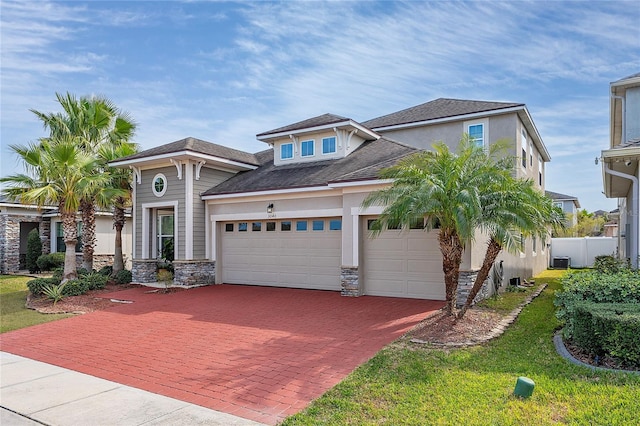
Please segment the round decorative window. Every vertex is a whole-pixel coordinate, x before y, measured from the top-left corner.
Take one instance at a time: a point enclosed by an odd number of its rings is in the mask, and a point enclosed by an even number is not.
[[[165,175],[161,173],[157,173],[152,182],[152,188],[154,195],[158,197],[162,197],[166,191],[167,187],[167,180]]]

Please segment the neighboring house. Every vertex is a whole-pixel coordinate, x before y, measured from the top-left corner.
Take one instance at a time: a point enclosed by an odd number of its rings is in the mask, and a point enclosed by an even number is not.
[[[610,84],[610,134],[609,149],[601,151],[601,160],[603,164],[603,182],[605,196],[609,198],[618,198],[619,216],[619,254],[622,259],[629,259],[634,268],[638,267],[640,232],[639,216],[640,190],[638,181],[640,177],[639,163],[640,155],[640,72]]]
[[[482,146],[504,138],[513,142],[513,155],[519,156],[517,175],[532,177],[544,191],[544,164],[550,157],[524,104],[440,99],[361,123],[345,117],[327,114],[258,134],[257,139],[267,144],[269,149],[253,154],[190,138],[163,145],[112,162],[112,166],[132,168],[134,172],[134,201],[133,270],[134,282],[155,282],[156,260],[164,256],[163,250],[167,245],[173,248],[176,283],[183,285],[218,283],[278,286],[339,291],[344,295],[370,295],[436,299],[445,300],[443,271],[436,230],[426,233],[421,222],[409,230],[387,230],[374,240],[368,236],[371,224],[382,211],[382,207],[361,208],[362,202],[369,193],[389,184],[377,177],[382,169],[441,140],[454,148],[464,133],[469,133]],[[501,254],[506,279],[517,277],[528,278],[546,268],[548,252],[545,242],[528,238],[523,252],[518,255]],[[475,277],[483,261],[487,238],[479,233],[465,252],[461,276],[463,291]]]
[[[573,196],[569,195],[562,194],[550,191],[545,191],[546,196],[552,199],[555,206],[561,208],[567,218],[566,223],[566,227],[571,227],[577,225],[578,221],[578,211],[581,207],[578,198]]]
[[[619,209],[615,209],[608,213],[607,217],[608,219],[604,226],[604,235],[602,236],[609,237],[619,237]]]
[[[43,247],[43,253],[63,252],[65,247],[62,237],[62,223],[56,207],[47,206],[40,208],[34,205],[16,203],[0,197],[0,273],[14,273],[26,268],[25,263],[27,248],[27,236],[31,230],[38,228]],[[113,255],[115,247],[115,232],[113,228],[112,216],[110,213],[96,212],[96,244],[94,258],[94,268],[99,269],[103,266],[113,264]],[[130,264],[131,256],[131,224],[127,223],[123,232],[123,251]],[[76,248],[78,260],[81,263],[82,255],[81,235],[82,229],[80,215],[78,217],[79,243]]]

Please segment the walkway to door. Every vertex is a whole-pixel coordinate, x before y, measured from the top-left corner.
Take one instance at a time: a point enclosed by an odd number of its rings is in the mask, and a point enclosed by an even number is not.
[[[134,301],[109,309],[2,334],[2,351],[12,353],[264,423],[273,424],[301,410],[385,346],[445,303],[436,301],[365,296],[358,298],[341,297],[337,292],[234,285],[218,285],[165,294],[148,292],[149,288],[134,288],[107,295],[113,298]]]

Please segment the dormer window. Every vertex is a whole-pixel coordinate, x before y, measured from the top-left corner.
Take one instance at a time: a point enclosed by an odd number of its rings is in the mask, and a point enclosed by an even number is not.
[[[310,157],[314,156],[315,152],[315,142],[316,141],[312,140],[301,141],[301,156],[304,157]]]
[[[293,143],[286,143],[281,145],[281,156],[280,156],[282,160],[288,159],[292,159],[293,157]]]
[[[336,137],[327,137],[322,139],[322,153],[324,154],[328,154],[335,153],[336,151]]]
[[[484,126],[485,125],[481,124],[468,125],[468,134],[471,139],[476,146],[480,147],[484,147]]]

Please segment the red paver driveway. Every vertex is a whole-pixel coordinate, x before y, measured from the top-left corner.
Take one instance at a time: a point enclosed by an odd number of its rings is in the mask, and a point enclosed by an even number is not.
[[[366,296],[358,298],[342,297],[335,292],[248,286],[219,285],[198,288],[170,294],[148,293],[149,288],[136,288],[110,294],[110,297],[135,301],[105,310],[1,334],[1,350],[5,351],[265,423],[272,424],[302,409],[371,357],[385,345],[397,338],[432,312],[442,307],[444,302]]]

